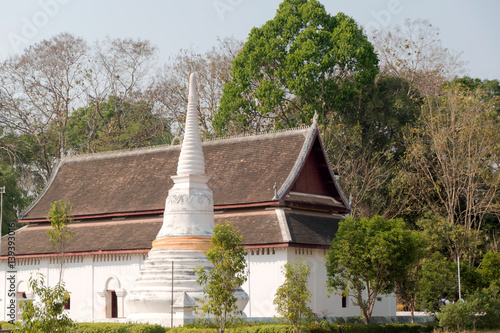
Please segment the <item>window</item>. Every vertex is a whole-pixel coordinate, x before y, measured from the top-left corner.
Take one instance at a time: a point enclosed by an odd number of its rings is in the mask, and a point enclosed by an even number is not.
[[[347,306],[347,298],[346,296],[342,296],[342,308],[346,308]]]
[[[70,310],[70,298],[69,296],[64,306],[65,311],[66,310]]]
[[[118,318],[118,305],[117,296],[115,291],[110,291],[111,305],[111,318]]]

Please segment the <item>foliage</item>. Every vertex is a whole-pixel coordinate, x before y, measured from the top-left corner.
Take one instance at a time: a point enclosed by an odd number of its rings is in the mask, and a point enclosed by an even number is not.
[[[482,80],[477,78],[473,78],[466,76],[462,77],[456,78],[454,80],[448,83],[448,85],[459,85],[465,87],[470,90],[475,90],[479,89],[483,91],[486,99],[491,101],[495,109],[500,113],[500,84],[499,80]]]
[[[449,258],[455,260],[459,254],[458,250],[467,247],[474,247],[478,248],[481,244],[480,232],[474,231],[467,232],[464,226],[455,224],[444,217],[437,216],[426,211],[421,218],[416,222],[416,226],[423,234],[427,241],[427,246],[426,250],[430,255],[438,251],[444,254]]]
[[[61,158],[66,151],[68,120],[76,100],[82,93],[82,81],[84,74],[85,55],[88,49],[84,40],[67,33],[61,33],[49,39],[36,43],[25,49],[22,54],[10,56],[0,67],[0,90],[2,94],[2,111],[0,115],[0,125],[5,126],[18,135],[29,135],[31,139],[24,144],[32,144],[31,149],[40,149],[40,154],[36,157],[40,160],[41,172],[46,181],[50,177],[55,160]]]
[[[420,106],[419,100],[408,96],[409,83],[403,78],[397,78],[385,75],[379,75],[373,84],[368,84],[364,86],[362,91],[345,107],[352,111],[348,113],[334,112],[327,117],[327,124],[321,125],[321,132],[326,151],[333,168],[345,193],[349,193],[352,210],[351,214],[358,218],[380,215],[387,219],[401,215],[406,208],[404,185],[399,183],[398,174],[398,163],[404,155],[404,146],[401,141],[408,127],[413,126],[418,119]]]
[[[408,268],[408,269],[401,274],[396,278],[396,292],[398,297],[402,304],[408,308],[411,314],[412,323],[414,323],[414,313],[418,308],[418,290],[419,276],[422,266],[422,259],[426,257],[427,254],[425,250],[425,246],[426,240],[421,233],[413,231],[412,233],[416,244],[416,251],[415,255],[416,259]]]
[[[23,192],[19,189],[17,179],[20,175],[11,166],[5,163],[0,163],[0,187],[5,187],[5,192],[3,195],[3,206],[2,208],[3,212],[1,230],[0,236],[9,232],[11,223],[15,226],[13,229],[18,229],[17,215],[18,211],[23,209],[25,205],[25,201],[23,199]]]
[[[496,252],[487,252],[483,257],[479,268],[479,272],[488,284],[494,284],[500,287],[500,253]]]
[[[70,119],[69,134],[69,145],[77,152],[89,153],[142,147],[165,143],[158,138],[171,138],[170,129],[167,123],[158,116],[153,113],[152,104],[144,100],[125,99],[113,96],[109,96],[107,101],[97,104],[94,100],[87,108],[80,108],[74,112]]]
[[[343,109],[345,101],[353,97],[364,85],[373,81],[377,73],[377,57],[371,45],[353,19],[342,13],[331,17],[317,0],[285,0],[280,5],[274,18],[259,28],[252,29],[241,51],[233,62],[231,80],[224,87],[219,110],[213,123],[216,131],[227,134],[259,131],[274,127],[283,128],[309,123],[315,111],[319,114],[320,122],[324,121],[327,115],[337,108]]]
[[[64,287],[64,282],[60,281],[53,288],[45,284],[44,274],[38,273],[38,278],[29,277],[29,283],[35,299],[28,301],[22,301],[20,304],[22,322],[17,324],[20,333],[54,332],[63,331],[73,325],[72,321],[64,311],[64,306],[69,298],[69,294]]]
[[[426,96],[439,94],[443,82],[461,73],[463,69],[463,63],[460,59],[460,54],[455,53],[442,45],[439,29],[426,20],[420,19],[412,21],[407,19],[402,27],[398,25],[376,31],[371,38],[380,60],[380,72],[386,74],[407,79],[414,91],[418,90],[422,94]]]
[[[474,330],[478,327],[492,327],[497,326],[500,319],[500,300],[499,289],[495,286],[491,286],[491,287],[480,290],[471,295],[464,303],[460,301],[454,304],[452,303],[442,308],[441,313],[437,314],[440,326],[459,331],[465,328],[473,328]]]
[[[69,292],[65,289],[63,280],[62,279],[65,247],[67,240],[74,235],[67,225],[73,220],[70,214],[72,209],[72,205],[61,200],[52,203],[47,219],[51,222],[51,229],[47,230],[52,246],[61,254],[60,263],[60,274],[58,283],[53,287],[46,285],[44,276],[39,272],[37,278],[30,277],[29,283],[35,299],[31,301],[25,301],[21,303],[22,314],[21,317],[23,322],[20,328],[21,332],[47,332],[60,331],[72,325],[72,322],[64,311],[64,305],[69,299]]]
[[[106,332],[115,333],[163,333],[167,331],[165,328],[158,325],[141,324],[123,323],[76,323],[70,328],[66,329],[66,333],[108,333]]]
[[[376,299],[382,294],[388,294],[394,291],[396,279],[405,273],[408,268],[416,261],[419,242],[411,232],[407,230],[404,222],[400,219],[386,220],[379,216],[375,216],[371,219],[365,218],[359,220],[350,217],[340,223],[339,228],[328,252],[326,257],[327,277],[327,285],[330,292],[336,290],[345,295],[350,295],[354,297],[356,305],[360,307],[365,322],[369,324]]]
[[[47,229],[47,233],[50,237],[50,241],[53,247],[55,247],[59,252],[63,252],[65,244],[69,238],[73,238],[74,234],[70,229],[68,225],[73,219],[71,215],[72,208],[72,204],[63,200],[59,200],[51,204],[51,209],[49,210],[49,214],[47,218],[51,224],[51,229]]]
[[[421,324],[396,324],[392,323],[388,324],[370,324],[348,323],[343,324],[337,323],[329,323],[326,325],[321,325],[324,327],[316,327],[311,325],[308,330],[311,333],[325,333],[329,332],[336,333],[396,333],[402,332],[409,333],[433,332],[436,327],[435,323]]]
[[[204,296],[200,310],[205,315],[213,316],[213,320],[217,324],[218,332],[223,333],[227,327],[231,325],[236,317],[240,312],[237,305],[237,299],[234,294],[243,283],[247,280],[246,259],[246,254],[245,250],[241,245],[242,238],[237,229],[230,222],[226,221],[225,223],[218,224],[214,227],[213,234],[211,239],[212,245],[206,254],[208,259],[212,264],[214,268],[208,270],[202,267],[197,269],[198,277],[197,282],[204,287]]]
[[[44,187],[45,183],[43,172],[44,160],[41,147],[33,136],[29,134],[18,134],[13,130],[9,128],[4,128],[3,135],[0,139],[0,157],[5,163],[10,165],[16,172],[16,178],[18,186],[23,193],[25,193],[25,208]]]
[[[461,295],[463,299],[464,298],[468,297],[477,291],[490,286],[480,273],[477,267],[470,265],[467,260],[460,260],[459,266],[460,266]],[[455,275],[455,297],[457,296],[458,290],[458,264],[455,260],[452,264],[452,268]]]
[[[0,327],[3,329],[12,329],[16,328],[15,324],[9,323],[11,322],[4,321],[0,321]]]
[[[429,312],[438,312],[438,300],[440,299],[443,292],[447,292],[449,295],[453,295],[456,289],[456,274],[452,263],[448,261],[446,257],[437,251],[430,257],[422,261],[422,267],[419,274],[419,280],[417,289],[420,308]]]
[[[500,120],[491,99],[487,98],[481,89],[471,90],[457,84],[445,88],[442,95],[438,97],[428,98],[423,108],[420,124],[406,138],[407,153],[405,161],[405,171],[409,179],[408,190],[412,195],[416,210],[430,210],[434,215],[447,220],[454,226],[462,226],[462,235],[456,235],[460,241],[456,242],[453,257],[457,255],[465,256],[472,265],[479,253],[480,233],[483,220],[486,216],[496,214],[500,211],[500,206],[496,199],[500,193],[500,181],[494,166],[499,164]],[[447,234],[448,239],[453,235]]]
[[[285,323],[292,325],[292,332],[299,332],[302,320],[312,315],[312,311],[307,305],[310,301],[311,293],[308,289],[308,279],[310,275],[310,267],[306,264],[305,260],[298,262],[287,262],[282,269],[282,272],[285,278],[284,282],[277,290],[273,302],[276,306],[276,311],[282,318],[281,320]]]

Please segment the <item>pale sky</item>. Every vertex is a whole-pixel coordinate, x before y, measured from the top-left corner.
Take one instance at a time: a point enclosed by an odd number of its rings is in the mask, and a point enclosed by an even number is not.
[[[62,32],[68,32],[81,37],[90,43],[110,37],[147,39],[159,48],[159,62],[164,63],[181,49],[193,49],[204,52],[217,44],[217,37],[231,36],[244,41],[252,27],[259,26],[273,18],[281,0],[82,0],[0,0],[0,60],[4,60],[7,55],[21,51],[27,46]],[[484,79],[500,79],[500,1],[495,0],[325,0],[319,0],[332,15],[342,12],[354,18],[365,29],[403,23],[405,19],[427,19],[440,29],[443,44],[450,49],[462,53],[462,60],[466,61],[467,75]]]

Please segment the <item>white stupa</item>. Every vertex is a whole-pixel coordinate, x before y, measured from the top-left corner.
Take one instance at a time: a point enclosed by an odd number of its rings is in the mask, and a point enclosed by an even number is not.
[[[164,213],[163,224],[146,259],[133,288],[126,297],[129,313],[127,319],[134,322],[146,322],[160,324],[166,326],[179,326],[194,319],[191,309],[194,304],[198,304],[203,295],[202,288],[196,281],[195,268],[202,266],[209,269],[211,265],[204,253],[209,249],[214,226],[213,199],[212,191],[207,185],[209,177],[205,175],[205,168],[198,122],[198,101],[196,79],[196,73],[190,75],[190,83],[185,133],[177,168],[177,175],[171,177],[175,185],[169,190]],[[244,291],[238,290],[239,308],[243,310],[248,300],[248,296]]]

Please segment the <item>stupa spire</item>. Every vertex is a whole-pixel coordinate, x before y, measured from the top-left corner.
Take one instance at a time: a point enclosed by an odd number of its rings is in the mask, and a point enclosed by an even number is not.
[[[171,305],[175,299],[190,300],[179,307],[189,312],[192,308],[183,306],[194,301],[198,305],[203,297],[203,289],[197,282],[193,272],[198,267],[212,267],[205,254],[210,248],[214,225],[213,198],[212,190],[207,185],[209,177],[205,175],[204,160],[198,122],[198,101],[196,81],[196,74],[192,73],[190,77],[189,98],[184,138],[178,162],[177,175],[171,175],[174,185],[170,190],[166,199],[162,226],[142,267],[133,288],[126,297],[129,310],[128,320],[178,326],[184,324],[189,320],[194,321],[194,317],[177,309],[175,311],[179,318],[172,320],[173,309]],[[240,290],[235,293],[240,300],[242,311],[249,298],[244,291]]]
[[[186,119],[185,134],[178,163],[177,172],[177,176],[198,175],[205,175],[204,159],[201,144],[201,140],[198,121],[198,99],[196,78],[197,79],[196,73],[191,73],[189,81],[189,92],[187,114]]]

